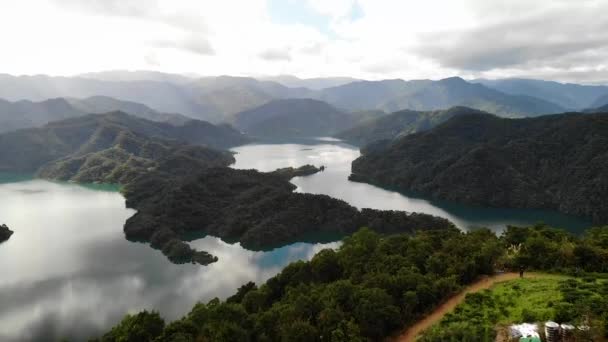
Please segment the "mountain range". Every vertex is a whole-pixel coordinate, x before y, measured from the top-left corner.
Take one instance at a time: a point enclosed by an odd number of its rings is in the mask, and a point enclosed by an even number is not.
[[[516,95],[524,95],[531,96],[557,104],[566,109],[573,110],[579,110],[591,107],[598,107],[601,105],[608,104],[608,86],[603,86],[583,85],[540,80],[515,78],[494,80],[480,79],[471,81],[474,83],[479,83],[507,94]],[[605,101],[599,99],[603,96],[605,97]]]
[[[345,112],[379,110],[391,112],[407,109],[424,111],[444,109],[456,106],[465,106],[494,113],[507,117],[520,117],[563,112],[571,108],[578,110],[600,106],[602,95],[608,96],[608,91],[602,94],[604,87],[584,86],[548,83],[553,87],[557,87],[559,91],[529,91],[529,82],[543,84],[541,81],[512,83],[479,80],[476,84],[456,77],[436,81],[428,80],[405,81],[401,80],[364,81],[346,78],[300,79],[287,76],[259,78],[223,76],[213,77],[193,77],[152,72],[121,72],[117,71],[82,75],[76,77],[20,76],[0,75],[0,97],[10,101],[30,100],[39,101],[60,97],[69,98],[86,98],[94,96],[112,97],[119,100],[139,103],[161,113],[178,113],[191,117],[216,123],[230,121],[235,114],[258,107],[274,100],[307,98],[323,101]],[[567,96],[568,89],[573,89],[577,92]]]
[[[40,127],[50,122],[97,113],[105,113],[113,111],[123,111],[145,119],[161,122],[165,122],[181,126],[192,119],[182,115],[161,113],[154,110],[144,105],[132,102],[118,100],[108,97],[97,96],[84,99],[67,98],[57,98],[36,102],[26,100],[22,100],[15,102],[11,102],[0,99],[0,133],[26,128]]]
[[[122,183],[132,176],[154,166],[162,159],[175,154],[181,154],[202,159],[211,162],[219,161],[220,165],[228,165],[234,160],[229,153],[216,151],[206,146],[212,146],[217,148],[237,145],[247,142],[247,138],[230,127],[213,125],[206,122],[192,121],[187,126],[178,126],[146,120],[120,112],[104,114],[94,114],[50,123],[40,128],[25,129],[0,135],[0,171],[19,173],[37,173],[44,178],[96,182]],[[195,144],[200,146],[192,146],[188,144]]]
[[[396,140],[382,148],[367,151],[363,156],[353,162],[351,180],[368,182],[398,189],[423,193],[438,198],[480,205],[503,207],[556,209],[564,213],[590,218],[596,223],[603,224],[608,223],[608,178],[604,176],[608,164],[608,114],[585,114],[573,113],[522,119],[506,119],[483,113],[472,113],[454,117],[428,131],[406,136]]]

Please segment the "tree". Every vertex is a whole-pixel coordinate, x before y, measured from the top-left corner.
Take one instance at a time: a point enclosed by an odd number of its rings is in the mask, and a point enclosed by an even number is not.
[[[165,325],[164,321],[157,312],[149,312],[145,310],[135,315],[128,315],[115,327],[108,333],[103,336],[102,341],[107,342],[130,342],[151,341],[162,334]]]

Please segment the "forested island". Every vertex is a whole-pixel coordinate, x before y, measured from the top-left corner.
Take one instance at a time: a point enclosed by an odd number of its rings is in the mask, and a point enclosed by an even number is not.
[[[608,222],[608,178],[605,173],[608,166],[608,114],[584,114],[570,113],[523,119],[506,119],[487,114],[475,113],[455,116],[431,130],[407,136],[363,149],[364,155],[353,162],[351,180],[366,182],[397,189],[422,193],[438,198],[473,204],[499,207],[556,209],[564,213],[589,218],[600,225]]]
[[[450,229],[454,225],[445,219],[425,214],[365,209],[360,211],[346,202],[323,195],[306,194],[294,192],[296,187],[288,181],[294,176],[319,170],[310,166],[299,169],[283,169],[273,172],[265,173],[254,170],[238,170],[227,168],[210,168],[199,170],[193,167],[175,168],[176,162],[162,164],[156,171],[145,174],[127,185],[123,191],[128,206],[138,212],[125,223],[125,233],[128,239],[150,242],[153,247],[161,249],[171,260],[190,261],[194,253],[183,240],[190,236],[212,235],[227,241],[239,241],[244,248],[256,250],[267,249],[298,241],[312,234],[327,234],[342,236],[352,233],[365,225],[382,233],[413,232],[417,229]]]
[[[497,268],[551,271],[580,277],[608,271],[608,227],[590,229],[581,237],[541,225],[530,227],[510,227],[499,237],[487,229],[464,232],[454,229],[419,231],[416,235],[404,234],[382,236],[368,229],[364,229],[344,239],[343,245],[336,250],[328,249],[321,251],[309,262],[299,261],[288,266],[280,273],[263,284],[246,283],[232,296],[223,301],[215,299],[207,303],[199,303],[182,319],[166,324],[158,313],[145,311],[135,315],[128,315],[123,321],[102,337],[100,341],[142,340],[159,341],[281,341],[379,341],[410,325],[460,289],[483,275],[492,275]],[[554,307],[547,313],[550,319],[575,323],[589,315],[598,318],[591,323],[602,334],[606,334],[600,328],[607,324],[606,306],[596,301],[606,301],[605,285],[603,297],[580,302],[564,319],[562,307]],[[444,330],[447,334],[428,341],[449,340],[449,336],[466,336],[472,340],[483,340],[489,318],[483,317],[451,330]]]
[[[4,224],[0,224],[0,243],[7,241],[12,235],[14,232],[8,228],[8,226]]]

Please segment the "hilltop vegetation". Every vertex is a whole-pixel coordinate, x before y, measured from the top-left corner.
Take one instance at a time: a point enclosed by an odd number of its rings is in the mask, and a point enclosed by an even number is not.
[[[213,300],[208,303],[198,303],[186,317],[165,326],[156,313],[143,313],[127,318],[103,337],[100,341],[117,341],[134,337],[143,324],[131,324],[134,320],[151,323],[146,330],[157,341],[281,341],[364,341],[379,340],[404,325],[409,324],[480,274],[491,272],[498,239],[489,232],[462,233],[454,228],[449,230],[420,232],[414,236],[404,235],[382,237],[369,230],[363,230],[347,238],[339,249],[321,251],[309,262],[296,262],[286,267],[283,271],[260,286],[250,283],[241,287],[236,294],[225,301]]]
[[[166,326],[157,313],[145,312],[126,318],[100,341],[116,341],[139,334],[142,326],[132,322],[153,322],[147,330],[154,341],[328,341],[379,341],[410,325],[453,294],[482,275],[492,274],[496,266],[507,268],[533,270],[547,270],[571,273],[608,271],[608,227],[592,229],[581,238],[544,226],[526,228],[511,227],[500,237],[485,229],[464,233],[456,229],[433,231],[420,231],[414,236],[403,234],[382,237],[366,228],[344,239],[343,245],[335,251],[330,249],[321,251],[309,262],[292,263],[276,276],[259,285],[248,283],[239,288],[235,294],[224,301],[215,299],[207,303],[197,303],[188,315]],[[494,324],[510,317],[534,316],[539,318],[553,317],[562,321],[573,320],[575,316],[589,314],[596,319],[593,327],[605,325],[605,302],[608,298],[605,282],[569,282],[558,285],[563,297],[554,299],[552,309],[531,308],[525,313],[511,306],[518,303],[514,298],[501,296],[498,300],[484,293],[468,297],[466,305],[484,305],[484,309],[475,311],[462,309],[446,319],[448,329],[429,336],[427,340],[438,341],[433,336],[458,337],[459,329],[472,341],[480,341]],[[522,288],[509,290],[528,297],[549,295],[556,292],[538,293],[548,288],[533,288],[524,294]],[[506,311],[499,311],[502,304],[507,306]],[[458,323],[464,317],[470,321]]]
[[[453,313],[449,313],[435,326],[425,333],[420,340],[424,342],[460,340],[461,341],[494,341],[497,334],[497,327],[504,327],[510,324],[526,322],[530,323],[552,321],[580,326],[590,325],[590,331],[576,330],[572,332],[582,341],[602,340],[608,336],[608,282],[604,279],[600,279],[590,276],[583,278],[570,278],[561,276],[537,278],[521,279],[496,285],[493,289],[467,295],[465,302],[458,306]]]
[[[477,110],[465,107],[454,107],[447,110],[442,110],[426,112],[407,110],[400,111],[362,122],[354,127],[336,134],[336,137],[358,146],[364,146],[376,141],[397,139],[407,135],[428,130],[446,121],[454,116],[470,113],[482,113]]]
[[[564,213],[590,218],[597,223],[608,223],[608,203],[604,200],[608,194],[608,178],[604,176],[608,164],[608,115],[598,114],[563,114],[531,119],[504,119],[486,114],[469,114],[455,117],[429,131],[407,136],[386,145],[366,150],[366,154],[353,162],[351,180],[368,182],[401,189],[421,192],[439,198],[467,203],[503,207],[556,209]]]

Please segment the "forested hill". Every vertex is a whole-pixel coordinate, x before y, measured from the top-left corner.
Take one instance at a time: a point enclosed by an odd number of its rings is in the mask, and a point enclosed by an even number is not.
[[[254,109],[241,112],[235,115],[235,125],[249,135],[260,137],[297,137],[328,136],[354,125],[356,117],[343,112],[324,102],[310,99],[285,99],[272,101]]]
[[[227,127],[219,127],[203,122],[194,122],[190,125],[181,127],[145,120],[119,112],[102,115],[92,115],[51,123],[41,128],[22,130],[0,135],[0,170],[5,172],[36,173],[45,178],[86,182],[102,182],[123,183],[158,163],[162,159],[175,154],[182,154],[209,162],[211,166],[229,165],[234,160],[230,153],[218,151],[201,146],[186,145],[183,141],[193,143],[215,145],[235,144],[246,142],[246,138],[236,131]]]
[[[454,116],[470,113],[483,113],[477,110],[465,107],[453,107],[447,110],[429,111],[426,112],[422,111],[404,110],[381,116],[375,119],[367,120],[347,130],[338,133],[336,137],[359,146],[363,146],[376,141],[383,140],[391,140],[411,134],[428,130],[445,121]]]
[[[456,229],[437,231],[422,231],[414,236],[403,234],[383,237],[369,230],[362,230],[347,238],[337,250],[327,249],[320,252],[309,262],[300,261],[290,264],[280,273],[263,284],[246,283],[225,301],[214,299],[207,303],[197,303],[190,312],[181,319],[168,324],[155,312],[144,312],[128,316],[99,340],[105,342],[148,340],[161,341],[352,341],[356,342],[381,341],[408,327],[480,276],[493,274],[495,266],[507,269],[548,270],[567,273],[596,272],[608,272],[608,227],[591,229],[582,237],[571,236],[566,232],[542,226],[528,228],[510,227],[500,237],[485,229],[464,233]],[[608,324],[605,283],[602,297],[570,292],[565,300],[590,299],[585,301],[579,300],[569,309],[569,316],[581,319],[590,315],[597,318],[589,322],[594,330]],[[467,341],[485,341],[486,326],[494,336],[493,317],[482,317],[476,312],[464,312],[479,319],[459,325],[440,338],[431,341],[451,341],[450,336],[467,336]],[[563,322],[562,307],[554,306],[542,312],[543,317]],[[595,340],[601,341],[608,335],[604,333]],[[599,273],[592,273],[591,279],[595,280]],[[533,312],[537,308],[527,308]]]
[[[96,96],[84,99],[70,98],[55,98],[37,102],[23,100],[12,102],[0,99],[0,133],[8,132],[26,128],[40,127],[50,122],[84,116],[88,114],[97,114],[106,113],[114,111],[123,111],[138,117],[154,121],[171,123],[177,125],[181,125],[193,119],[191,118],[177,114],[173,114],[161,113],[141,104],[127,101],[121,101],[113,98],[101,96]]]
[[[187,248],[184,256],[172,246],[184,245],[182,239],[193,234],[217,236],[227,241],[240,241],[243,247],[254,250],[272,248],[299,241],[312,234],[348,235],[365,225],[382,233],[413,232],[419,229],[447,229],[454,226],[448,220],[425,214],[365,209],[361,211],[345,202],[328,196],[294,192],[296,187],[289,182],[290,177],[301,173],[297,170],[282,169],[275,172],[264,173],[253,170],[237,170],[229,168],[202,168],[189,167],[187,160],[179,170],[176,162],[170,161],[160,166],[156,171],[148,173],[129,183],[123,191],[129,207],[139,211],[125,224],[125,235],[130,239],[149,242],[173,259],[190,258]]]
[[[383,148],[374,149],[353,162],[351,179],[429,194],[434,197],[468,203],[504,207],[531,208],[551,208],[569,214],[587,217],[598,223],[608,223],[608,178],[605,173],[608,166],[608,114],[579,114],[574,113],[527,119],[505,119],[486,114],[473,114],[457,116],[429,131],[404,137]]]

